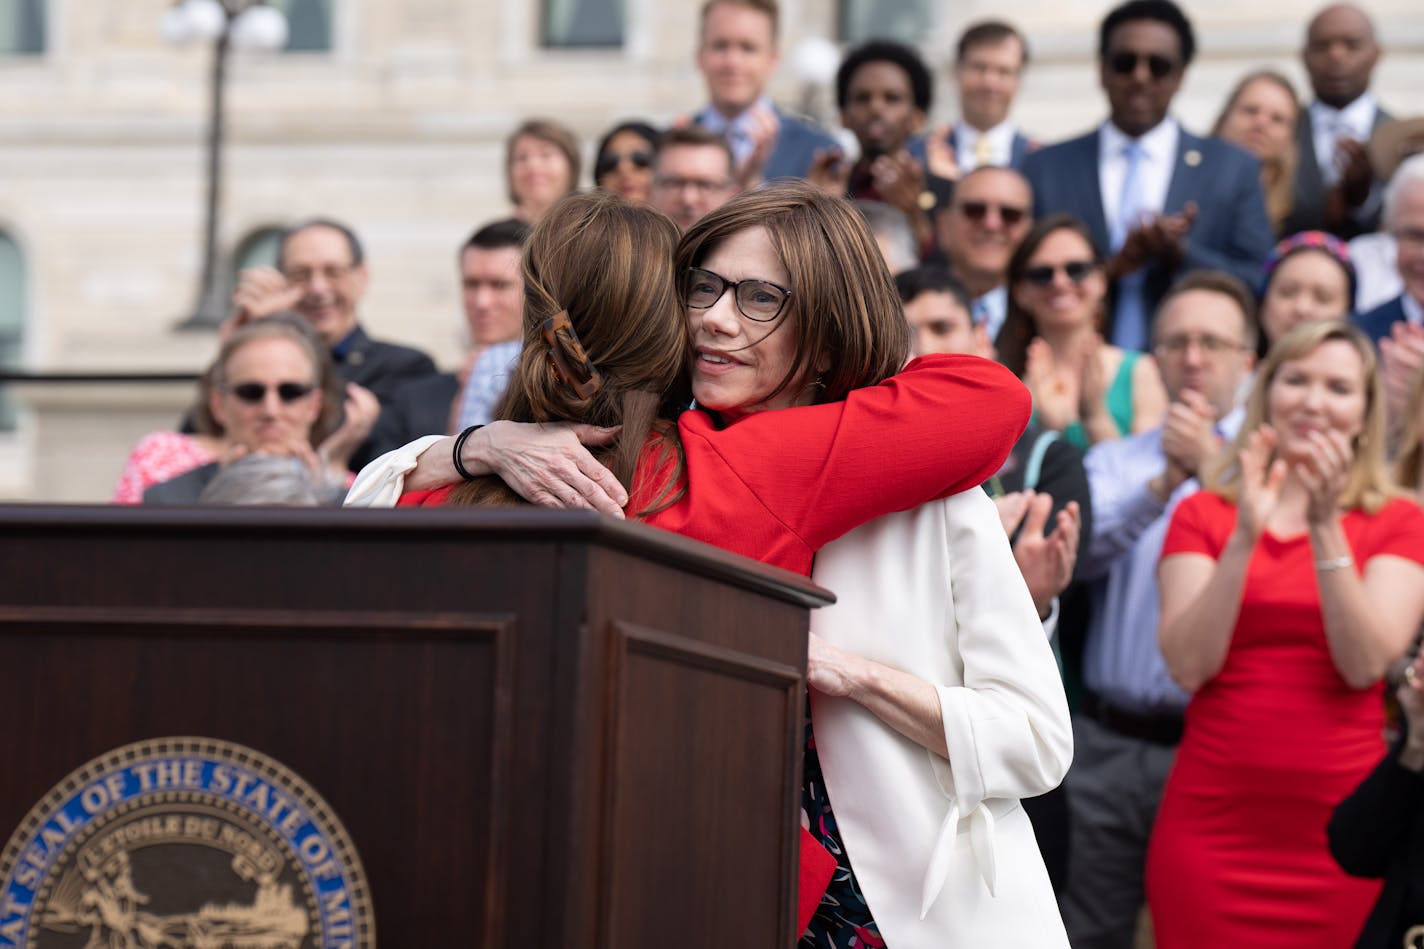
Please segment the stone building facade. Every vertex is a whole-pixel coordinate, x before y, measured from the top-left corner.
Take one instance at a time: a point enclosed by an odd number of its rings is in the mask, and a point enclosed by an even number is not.
[[[304,217],[328,214],[351,222],[367,243],[372,279],[362,319],[374,335],[422,346],[448,367],[462,355],[455,250],[475,225],[507,211],[502,174],[503,136],[526,116],[546,115],[573,126],[589,150],[602,130],[628,116],[667,122],[701,104],[702,86],[691,59],[701,0],[280,0],[305,31],[321,19],[317,49],[232,56],[219,242],[228,265],[261,232]],[[0,0],[0,92],[0,360],[9,349],[19,366],[33,372],[197,372],[216,348],[212,331],[176,329],[194,306],[201,252],[209,48],[174,49],[159,37],[158,20],[172,0]],[[128,449],[146,431],[170,426],[192,395],[190,386],[170,383],[61,385],[32,382],[7,387],[10,416],[0,406],[0,498],[69,501],[106,500]],[[907,29],[939,71],[935,122],[951,119],[954,101],[946,66],[956,33],[970,20],[1006,11],[988,0],[783,0],[783,64],[773,89],[778,100],[832,119],[829,90],[803,84],[793,72],[791,52],[809,36],[844,44],[876,23]],[[1011,16],[1028,34],[1033,56],[1016,112],[1023,126],[1047,142],[1088,128],[1104,115],[1093,60],[1095,24],[1109,4],[1024,0]],[[1201,47],[1176,111],[1194,129],[1206,128],[1236,77],[1262,64],[1279,66],[1305,86],[1296,53],[1310,7],[1290,0],[1266,0],[1246,7],[1228,0],[1187,0]],[[1374,0],[1386,52],[1375,82],[1382,100],[1398,114],[1418,114],[1424,79],[1424,23],[1411,0]]]

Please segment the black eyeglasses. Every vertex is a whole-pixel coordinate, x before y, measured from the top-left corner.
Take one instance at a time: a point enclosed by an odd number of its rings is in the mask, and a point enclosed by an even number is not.
[[[1067,262],[1061,265],[1043,265],[1026,268],[1023,274],[1023,280],[1037,287],[1046,288],[1052,284],[1055,274],[1060,270],[1075,284],[1081,284],[1097,267],[1092,261],[1078,260]]]
[[[650,152],[641,150],[628,153],[607,152],[598,159],[595,168],[595,177],[601,177],[615,170],[625,159],[631,162],[638,169],[647,169],[651,167],[653,162],[653,156]]]
[[[1176,62],[1157,54],[1140,54],[1126,51],[1113,54],[1108,58],[1108,66],[1112,72],[1122,76],[1132,75],[1140,62],[1145,60],[1150,74],[1155,79],[1164,79],[1178,68]]]
[[[973,222],[982,223],[986,218],[991,208],[996,210],[1004,226],[1013,227],[1027,218],[1028,210],[1022,207],[979,201],[966,201],[957,205],[958,209]]]
[[[249,404],[260,404],[265,400],[269,385],[257,382],[246,382],[228,386],[226,390],[240,401]],[[312,384],[292,382],[282,382],[272,386],[281,402],[288,404],[298,401],[310,395],[315,388]]]
[[[684,279],[684,289],[687,305],[697,309],[707,309],[715,305],[728,289],[732,289],[738,310],[749,319],[760,322],[767,322],[775,319],[783,308],[792,291],[767,281],[757,280],[729,281],[714,272],[699,268],[689,268]]]

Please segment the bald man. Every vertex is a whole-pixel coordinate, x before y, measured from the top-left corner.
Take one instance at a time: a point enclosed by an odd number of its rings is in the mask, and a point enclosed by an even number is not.
[[[1381,201],[1365,147],[1376,126],[1391,120],[1368,88],[1380,53],[1373,22],[1363,10],[1352,4],[1335,4],[1322,9],[1309,23],[1302,55],[1315,97],[1300,121],[1297,132],[1298,163],[1291,211],[1283,226],[1283,234],[1310,229],[1327,230],[1345,239],[1376,230]]]

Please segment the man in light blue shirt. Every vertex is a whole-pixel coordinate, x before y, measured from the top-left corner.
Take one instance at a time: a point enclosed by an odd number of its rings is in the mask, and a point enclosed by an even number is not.
[[[1180,737],[1187,696],[1169,677],[1158,648],[1157,564],[1173,506],[1196,489],[1196,470],[1239,427],[1241,414],[1234,402],[1255,361],[1255,299],[1241,282],[1222,272],[1195,271],[1169,289],[1157,312],[1153,348],[1171,404],[1161,427],[1094,446],[1085,458],[1094,518],[1086,555],[1079,565],[1079,579],[1092,582],[1092,606],[1083,659],[1084,702],[1074,719],[1075,759],[1065,783],[1069,798],[1072,874],[1062,900],[1063,917],[1074,949],[1130,949],[1142,901],[1146,849],[1161,792]]]
[[[697,123],[724,137],[732,151],[739,181],[746,187],[753,187],[765,179],[805,176],[817,154],[836,148],[835,140],[808,122],[777,108],[766,94],[766,88],[779,63],[778,42],[779,10],[776,0],[707,0],[702,8],[696,63],[706,82],[710,104],[693,118]]]

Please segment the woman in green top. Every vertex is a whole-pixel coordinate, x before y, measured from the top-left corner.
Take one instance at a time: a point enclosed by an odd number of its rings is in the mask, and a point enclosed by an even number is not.
[[[1155,361],[1150,355],[1121,349],[1105,342],[1100,334],[1107,291],[1107,274],[1086,227],[1072,215],[1056,214],[1037,221],[1008,263],[1009,302],[1006,321],[998,339],[1001,361],[1031,389],[1037,420],[1043,427],[1062,431],[1066,439],[1084,449],[1096,442],[1152,428],[1161,423],[1168,401]]]

